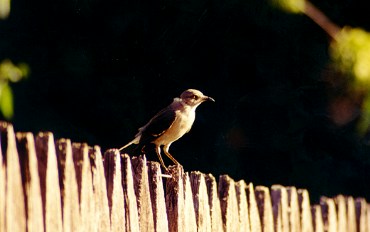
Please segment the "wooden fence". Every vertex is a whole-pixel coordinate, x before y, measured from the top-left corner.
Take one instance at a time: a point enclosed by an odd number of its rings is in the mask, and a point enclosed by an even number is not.
[[[163,178],[159,164],[155,162],[148,162],[144,156],[131,158],[127,155],[122,155],[115,149],[108,150],[102,155],[98,146],[90,147],[85,144],[72,143],[67,139],[60,139],[55,142],[52,133],[39,133],[35,137],[30,133],[14,133],[12,125],[0,121],[0,231],[14,232],[23,231],[153,231],[161,232],[174,231],[209,231],[286,232],[335,231],[364,232],[370,231],[370,207],[364,199],[338,195],[334,198],[322,197],[319,205],[310,205],[308,190],[275,185],[270,188],[240,181],[235,181],[227,175],[220,176],[218,182],[212,174],[205,174],[195,171],[185,173],[181,167],[174,166],[170,167],[171,178]]]

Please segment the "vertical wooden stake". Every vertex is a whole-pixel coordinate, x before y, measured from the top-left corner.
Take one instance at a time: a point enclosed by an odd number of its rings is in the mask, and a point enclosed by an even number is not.
[[[223,223],[224,230],[225,232],[229,232],[240,231],[239,225],[239,221],[238,208],[235,189],[235,183],[229,176],[225,175],[221,175],[219,179],[219,192],[221,207]]]
[[[165,199],[164,192],[161,169],[159,163],[155,162],[149,162],[148,165],[149,181],[151,200],[152,204],[155,232],[168,232],[169,225],[168,223],[167,216]]]
[[[134,175],[134,186],[137,202],[138,211],[139,219],[139,223],[140,231],[154,231],[153,211],[152,208],[148,176],[148,171],[146,158],[147,157],[143,156],[138,157],[132,157],[132,167]]]
[[[297,189],[294,187],[287,187],[288,198],[289,212],[290,231],[293,232],[300,232],[301,228],[300,223],[300,218],[299,207]]]
[[[319,205],[315,205],[311,207],[312,217],[313,217],[314,231],[317,232],[324,232],[323,215],[322,216],[321,206]]]
[[[62,231],[62,221],[61,198],[59,180],[58,167],[53,134],[48,132],[44,133],[39,133],[36,137],[36,150],[38,161],[41,189],[43,198],[44,208],[45,230],[47,232],[51,231],[56,232]]]
[[[250,228],[248,204],[247,200],[246,191],[246,184],[244,180],[239,180],[241,181],[236,182],[235,186],[238,206],[239,216],[239,225],[240,231],[250,232]]]
[[[169,232],[177,232],[184,231],[184,228],[186,228],[184,217],[185,210],[184,203],[184,190],[183,179],[184,173],[182,167],[178,166],[169,166],[169,174],[173,177],[166,180],[166,201],[167,213],[169,224]]]
[[[72,151],[76,172],[78,188],[80,203],[81,227],[82,231],[87,231],[92,232],[97,231],[97,220],[95,212],[95,203],[92,182],[92,175],[90,161],[87,144],[73,143],[72,146]]]
[[[212,230],[211,225],[211,221],[209,201],[206,184],[205,181],[204,174],[201,173],[197,171],[194,171],[190,173],[190,180],[192,187],[192,191],[195,212],[198,231],[201,232],[207,232],[207,231],[211,232]]]
[[[71,141],[67,139],[61,139],[56,142],[56,151],[58,159],[61,188],[62,203],[63,211],[63,231],[65,232],[80,231],[81,227],[80,204],[79,205],[78,189],[75,169],[72,154],[72,150]]]
[[[30,133],[17,133],[17,148],[19,155],[21,166],[22,180],[25,192],[26,199],[27,213],[27,228],[28,232],[33,232],[44,231],[42,204],[40,185],[40,181],[38,171],[37,159],[36,154],[34,136]]]
[[[275,223],[275,231],[278,232],[289,232],[290,230],[289,226],[288,203],[288,196],[286,188],[280,185],[273,185],[271,188],[271,194],[273,210],[274,217]]]
[[[325,197],[321,197],[320,202],[321,207],[324,221],[324,227],[325,231],[330,232],[336,232],[337,230],[337,216],[336,207],[333,199],[332,199]]]
[[[121,161],[122,179],[123,195],[124,193],[125,203],[126,227],[126,231],[134,232],[136,231],[140,231],[139,224],[138,212],[136,196],[135,194],[132,168],[130,158],[128,155],[121,155]]]
[[[360,232],[367,232],[367,225],[366,221],[367,217],[366,215],[367,205],[366,200],[362,198],[356,198],[355,202],[356,208],[357,227],[357,231]]]
[[[261,232],[262,230],[261,221],[260,217],[257,203],[255,193],[254,187],[252,183],[250,183],[247,187],[248,202],[249,204],[250,220],[251,232]]]
[[[259,207],[260,216],[262,224],[262,231],[267,232],[273,232],[274,230],[274,223],[272,210],[272,206],[270,194],[268,188],[264,186],[257,186],[255,192],[256,190],[256,195],[257,203]]]
[[[300,213],[299,211],[300,216],[301,232],[313,232],[314,230],[312,222],[312,215],[310,203],[309,194],[307,190],[305,189],[299,189],[297,193],[298,193],[299,205]]]
[[[219,232],[223,231],[222,215],[221,210],[220,201],[218,196],[218,192],[217,185],[215,178],[212,174],[207,174],[205,177],[206,182],[207,186],[207,190],[208,194],[210,207],[211,227],[211,231],[214,232]]]
[[[122,185],[122,178],[120,156],[119,151],[115,149],[111,149],[106,151],[104,155],[104,163],[105,173],[107,184],[107,191],[110,214],[111,228],[112,232],[121,232],[126,230],[125,223],[126,219],[125,218],[125,205],[123,192]]]
[[[100,147],[96,146],[89,150],[89,155],[92,168],[93,186],[94,191],[95,207],[95,211],[97,222],[97,231],[110,231],[110,224],[109,211],[107,193],[107,187],[106,180],[104,174],[104,169],[101,151]]]
[[[12,125],[8,124],[9,123],[0,122],[0,133],[1,153],[5,155],[3,161],[5,165],[5,169],[3,173],[5,181],[5,197],[4,201],[5,205],[5,231],[15,231],[19,232],[26,231],[26,219],[25,198],[23,189],[19,158],[16,146],[15,137]],[[1,149],[5,148],[5,150]]]
[[[340,195],[334,198],[337,209],[338,227],[338,232],[347,232],[348,226],[347,222],[348,216],[347,218],[348,212],[347,214],[346,198],[342,195]]]
[[[347,211],[347,231],[351,231],[349,232],[355,231],[357,230],[356,219],[356,210],[355,201],[353,197],[347,197],[346,201]]]

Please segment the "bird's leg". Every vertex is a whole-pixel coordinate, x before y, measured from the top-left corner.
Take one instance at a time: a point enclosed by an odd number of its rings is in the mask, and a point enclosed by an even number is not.
[[[164,168],[167,172],[168,171],[167,167],[165,165],[163,160],[161,156],[161,152],[160,148],[161,150],[160,146],[156,145],[155,147],[155,151],[156,151],[158,157],[161,164]]]
[[[164,144],[163,150],[165,154],[165,156],[166,154],[168,158],[169,157],[176,165],[180,165],[180,164],[169,152],[169,148],[171,144],[172,143],[165,145]]]

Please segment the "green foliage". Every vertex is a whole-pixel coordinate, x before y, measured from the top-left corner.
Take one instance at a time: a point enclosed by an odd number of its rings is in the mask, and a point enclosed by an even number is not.
[[[8,82],[17,82],[29,75],[29,68],[27,64],[22,63],[18,65],[14,65],[10,60],[5,60],[0,63],[0,110],[5,118],[8,119],[12,118],[13,114],[13,95],[12,90]]]
[[[305,4],[305,0],[272,0],[272,3],[276,6],[280,8],[285,11],[292,13],[300,13],[304,12]]]
[[[370,33],[367,32],[359,28],[354,28],[344,27],[337,35],[330,47],[330,53],[334,68],[340,72],[345,76],[349,77],[351,81],[349,87],[351,91],[363,93],[364,96],[361,108],[362,108],[362,114],[357,126],[358,131],[360,134],[364,134],[368,131],[370,123]]]
[[[370,86],[370,34],[367,32],[359,28],[351,28],[345,27],[337,36],[335,41],[331,44],[330,51],[331,56],[335,66],[337,69],[348,76],[353,77],[354,83],[358,87],[366,87],[368,90]]]

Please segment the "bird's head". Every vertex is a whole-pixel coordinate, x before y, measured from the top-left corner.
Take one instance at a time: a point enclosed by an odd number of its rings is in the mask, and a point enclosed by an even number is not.
[[[201,92],[199,90],[193,89],[188,89],[183,92],[180,97],[183,102],[188,105],[194,107],[195,105],[195,107],[199,105],[203,102],[206,101],[210,101],[215,102],[215,100],[213,98],[206,96]]]

